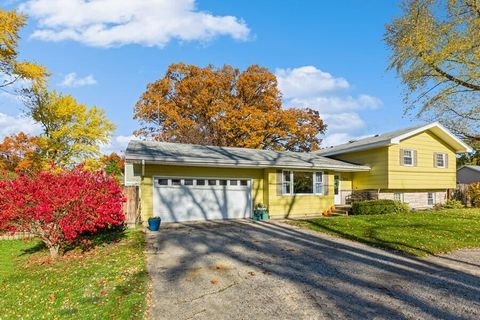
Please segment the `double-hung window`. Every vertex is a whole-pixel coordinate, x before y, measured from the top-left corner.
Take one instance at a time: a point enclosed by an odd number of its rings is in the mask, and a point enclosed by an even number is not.
[[[407,149],[403,149],[402,160],[403,165],[406,166],[414,166],[414,150]]]
[[[443,153],[435,153],[434,155],[435,167],[440,168],[446,168],[447,166],[447,154]]]
[[[399,192],[395,192],[397,193],[394,193],[394,199],[395,201],[399,201],[403,203],[404,201],[404,194]]]
[[[324,181],[322,172],[293,171],[282,171],[282,193],[286,195],[301,194],[324,194]]]
[[[427,205],[434,205],[435,203],[435,193],[431,192],[430,191],[427,195]]]

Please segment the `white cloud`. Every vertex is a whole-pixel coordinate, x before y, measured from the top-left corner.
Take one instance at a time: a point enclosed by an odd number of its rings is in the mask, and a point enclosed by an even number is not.
[[[229,36],[238,40],[247,40],[250,34],[250,30],[244,21],[234,16],[216,16],[209,13],[197,10],[195,0],[68,0],[30,0],[19,6],[21,10],[39,21],[38,27],[33,33],[32,37],[48,41],[56,41],[71,40],[95,47],[105,47],[120,46],[128,44],[163,47],[174,39],[181,41],[207,41],[219,36]]]
[[[363,94],[356,98],[349,96],[320,96],[305,98],[294,98],[289,100],[289,104],[292,106],[303,107],[310,107],[322,112],[335,110],[333,111],[340,112],[364,109],[376,109],[382,106],[383,104],[379,98]]]
[[[348,89],[350,86],[346,79],[333,77],[330,73],[324,72],[313,66],[304,66],[298,68],[276,69],[275,73],[277,77],[279,87],[285,99],[298,98],[304,98],[313,97],[328,92],[344,89]]]
[[[95,85],[97,82],[93,75],[89,75],[82,78],[79,78],[75,72],[73,72],[66,75],[60,84],[60,86],[69,87],[80,87],[84,86]]]
[[[320,114],[328,125],[327,129],[329,133],[334,133],[343,132],[347,130],[351,132],[365,127],[365,123],[358,114],[353,112],[347,113],[334,113]]]
[[[19,115],[15,116],[11,116],[0,112],[0,140],[7,136],[21,132],[32,135],[35,135],[41,132],[41,126],[36,123],[30,118]]]
[[[383,105],[382,101],[378,98],[367,94],[361,94],[357,96],[353,96],[350,92],[352,86],[344,77],[337,77],[327,72],[322,71],[314,66],[304,66],[299,68],[276,69],[275,73],[277,77],[279,88],[283,95],[284,103],[287,107],[308,107],[319,111],[327,126],[327,133],[323,143],[324,146],[334,145],[346,142],[358,136],[358,132],[362,131],[366,126],[365,122],[360,116],[358,112],[361,110],[373,110],[379,108]]]
[[[113,152],[115,152],[118,154],[124,153],[125,150],[130,140],[136,139],[136,137],[132,135],[133,136],[128,136],[118,135],[120,136],[115,136],[111,138],[109,143],[101,145],[101,152],[104,154],[109,154]]]

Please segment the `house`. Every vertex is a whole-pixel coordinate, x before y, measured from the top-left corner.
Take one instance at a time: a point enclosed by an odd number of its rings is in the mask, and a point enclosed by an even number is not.
[[[473,183],[480,182],[480,166],[472,165],[465,165],[460,167],[457,171],[457,183],[462,184],[469,184]]]
[[[194,145],[146,141],[130,141],[126,151],[125,185],[139,185],[143,221],[150,216],[159,216],[166,222],[179,221],[245,218],[250,217],[254,206],[261,203],[267,206],[271,216],[279,218],[318,215],[336,205],[344,204],[357,197],[395,199],[409,203],[414,208],[427,208],[445,200],[448,188],[456,188],[456,153],[471,152],[469,147],[438,123],[396,131],[309,153],[300,153],[250,149]]]

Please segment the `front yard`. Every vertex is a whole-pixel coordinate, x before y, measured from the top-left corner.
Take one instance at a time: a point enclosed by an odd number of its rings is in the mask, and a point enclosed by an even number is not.
[[[145,265],[144,244],[144,233],[136,230],[116,234],[102,235],[94,239],[95,248],[83,253],[77,248],[55,261],[50,259],[48,252],[36,241],[0,240],[0,286],[1,290],[0,301],[0,319],[58,319],[62,318],[89,319],[143,319],[146,307],[148,277]]]
[[[480,247],[480,209],[453,209],[451,210],[414,212],[406,214],[394,214],[359,216],[324,218],[319,218],[290,222],[296,225],[310,229],[365,243],[373,246],[400,251],[411,255],[420,256],[447,252],[464,248]]]

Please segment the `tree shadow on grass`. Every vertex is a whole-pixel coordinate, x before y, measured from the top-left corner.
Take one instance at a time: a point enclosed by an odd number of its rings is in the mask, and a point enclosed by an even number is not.
[[[79,248],[82,252],[90,251],[97,247],[106,246],[111,244],[116,243],[126,238],[126,226],[117,226],[115,227],[110,227],[102,229],[94,233],[84,233],[79,237],[65,247],[64,253],[66,253]],[[44,243],[36,239],[36,244],[26,249],[22,250],[21,256],[26,255],[34,254],[41,251],[48,251]]]

